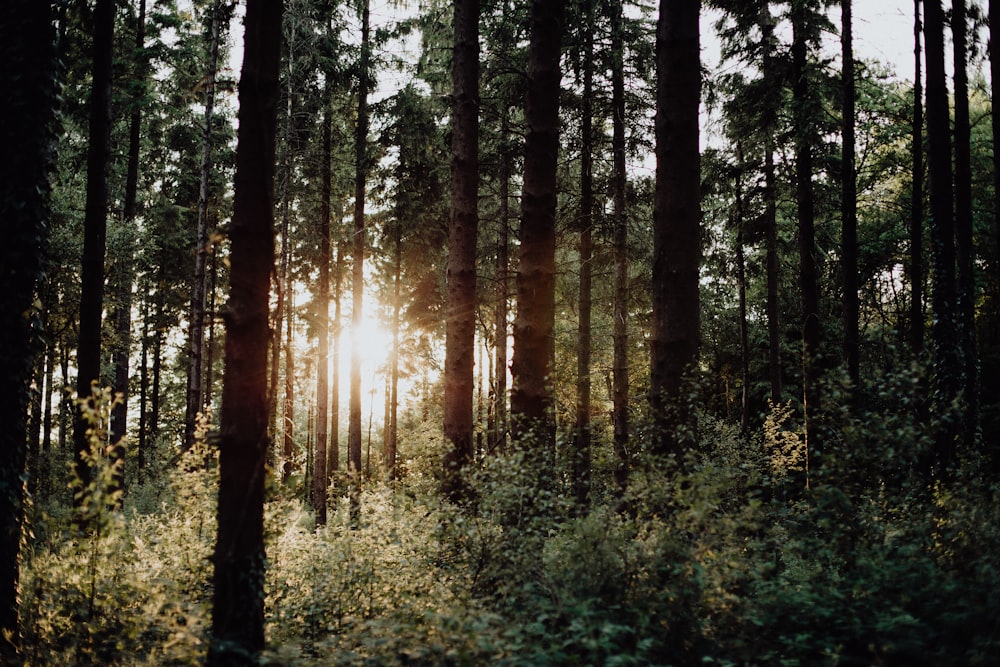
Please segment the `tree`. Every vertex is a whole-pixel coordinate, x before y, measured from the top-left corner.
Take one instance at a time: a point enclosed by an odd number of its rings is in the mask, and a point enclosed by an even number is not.
[[[253,665],[264,644],[264,580],[265,558],[263,535],[265,459],[268,447],[267,357],[269,336],[269,289],[274,257],[273,190],[278,82],[283,4],[280,0],[248,0],[245,18],[244,58],[239,91],[239,123],[233,219],[230,229],[230,295],[226,313],[225,374],[223,388],[219,448],[218,532],[214,557],[212,640],[208,655],[208,665]]]
[[[327,487],[329,479],[327,468],[327,457],[329,334],[329,300],[331,251],[330,231],[332,184],[331,175],[332,114],[331,109],[332,87],[328,79],[324,89],[324,106],[322,124],[322,162],[320,166],[322,179],[319,218],[319,263],[317,300],[317,345],[318,349],[316,383],[316,431],[313,488],[313,507],[318,525],[326,525]]]
[[[973,243],[973,210],[970,118],[967,67],[968,56],[967,13],[965,0],[953,0],[951,21],[954,51],[954,114],[955,222],[957,277],[957,319],[961,359],[963,407],[961,436],[965,445],[971,445],[974,441],[978,423],[979,404],[977,351],[975,313],[976,309],[975,254]]]
[[[229,18],[222,16],[222,0],[213,0],[210,9],[210,29],[209,57],[204,82],[204,122],[202,138],[200,173],[196,229],[194,280],[192,284],[189,316],[188,365],[184,446],[189,449],[193,444],[197,418],[203,407],[203,365],[205,341],[204,328],[205,322],[206,278],[207,258],[210,251],[208,231],[209,182],[212,170],[213,126],[215,93],[222,23]]]
[[[815,206],[813,186],[813,147],[816,142],[815,122],[817,102],[809,66],[809,55],[818,38],[811,0],[793,0],[791,4],[791,19],[793,32],[792,53],[792,92],[794,108],[795,162],[795,193],[799,238],[799,276],[801,293],[803,402],[808,458],[819,448],[819,440],[816,425],[821,412],[819,379],[820,369],[821,317],[819,299],[819,282],[815,228]]]
[[[478,169],[479,51],[479,0],[457,0],[454,4],[454,50],[452,70],[453,92],[451,187],[451,206],[447,279],[446,352],[444,374],[444,434],[449,444],[444,461],[444,491],[452,500],[459,501],[466,495],[461,479],[462,470],[473,459],[473,408],[476,295],[476,258],[478,223]]]
[[[84,242],[81,264],[80,318],[77,357],[78,376],[77,385],[77,397],[84,400],[91,395],[93,383],[101,382],[101,339],[108,196],[108,177],[110,150],[112,67],[114,28],[114,0],[97,0],[94,10],[93,72],[90,102],[89,137],[87,160],[87,188],[84,230]],[[83,457],[89,446],[86,423],[82,407],[77,407],[74,428],[77,476],[84,481],[90,480],[90,470]],[[81,525],[86,520],[80,516]]]
[[[524,153],[519,262],[516,281],[517,309],[513,327],[514,347],[511,370],[513,379],[511,398],[512,433],[523,448],[527,443],[522,439],[533,433],[536,462],[548,461],[554,443],[555,429],[551,380],[554,324],[556,173],[559,138],[560,47],[565,3],[561,0],[533,0],[530,7],[530,26],[525,117],[527,128]]]
[[[699,27],[700,0],[661,0],[656,36],[657,68],[655,133],[656,139],[656,179],[653,219],[652,322],[650,337],[650,401],[655,429],[653,455],[682,454],[695,443],[696,415],[689,396],[685,392],[688,378],[698,357],[700,329],[699,271],[701,254],[700,233],[701,202],[700,193],[699,114],[701,75]]]
[[[921,37],[922,27],[920,15],[921,0],[913,0],[914,8],[914,78],[911,149],[912,153],[912,191],[911,198],[909,272],[911,290],[909,339],[914,356],[919,356],[923,351],[924,339],[923,294],[923,186],[924,170],[923,159],[924,155],[923,136],[923,85],[921,71]]]
[[[30,375],[38,342],[37,319],[33,304],[41,277],[43,254],[49,216],[49,178],[53,159],[55,106],[57,91],[55,34],[51,4],[34,0],[16,0],[6,5],[0,25],[0,52],[6,65],[0,73],[3,89],[10,96],[0,132],[0,143],[9,154],[0,167],[0,216],[7,224],[4,241],[0,248],[0,334],[0,372],[6,385],[0,401],[4,427],[0,436],[0,663],[18,664],[19,631],[18,627],[19,583],[25,494],[24,481],[27,442],[26,423]]]
[[[855,157],[855,72],[853,48],[852,0],[841,0],[842,90],[842,129],[841,202],[842,232],[841,244],[842,250],[844,342],[846,364],[853,391],[856,396],[860,388],[858,270],[857,225],[857,195]]]
[[[932,331],[936,389],[942,410],[948,410],[959,392],[961,372],[958,335],[956,330],[955,223],[954,219],[949,104],[945,68],[944,41],[944,15],[940,0],[925,0],[926,115],[927,125],[930,209],[931,255],[933,274],[931,301],[934,317]],[[924,474],[929,474],[934,464],[943,472],[954,459],[954,438],[957,432],[952,424],[938,430],[933,459],[923,462]]]

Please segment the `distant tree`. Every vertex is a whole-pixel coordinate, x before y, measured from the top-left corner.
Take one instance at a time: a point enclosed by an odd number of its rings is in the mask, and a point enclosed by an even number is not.
[[[841,0],[841,38],[842,60],[841,82],[842,90],[842,120],[841,124],[842,144],[841,184],[842,252],[844,345],[846,364],[854,395],[860,390],[859,298],[858,293],[857,201],[857,185],[855,160],[855,68],[853,50],[853,33],[852,0]]]
[[[451,213],[450,218],[447,284],[446,349],[444,373],[444,433],[448,446],[444,460],[443,490],[453,501],[461,500],[465,494],[461,472],[473,459],[473,406],[476,297],[476,257],[478,229],[478,196],[479,176],[478,139],[479,85],[479,0],[456,0],[454,4],[454,37],[452,73],[453,88],[452,99]]]
[[[53,160],[55,107],[57,91],[55,33],[51,3],[34,0],[14,0],[6,5],[0,23],[0,51],[5,65],[0,72],[0,81],[7,96],[4,124],[0,125],[0,143],[7,157],[0,162],[0,217],[5,223],[4,242],[0,246],[0,365],[4,386],[0,401],[3,427],[0,437],[0,663],[17,665],[20,636],[18,625],[19,581],[25,493],[24,480],[27,447],[26,424],[30,375],[39,334],[33,304],[42,275],[43,253],[49,220],[49,178]]]
[[[923,116],[923,83],[921,71],[922,54],[921,43],[922,24],[920,10],[921,0],[913,0],[914,14],[914,72],[911,146],[912,156],[911,178],[912,184],[910,226],[909,233],[910,247],[908,268],[911,292],[909,341],[914,355],[919,356],[923,351],[924,341],[923,292],[923,180],[924,175]]]
[[[213,605],[208,665],[253,665],[264,645],[264,590],[265,558],[263,528],[265,462],[268,446],[267,357],[269,336],[269,286],[274,264],[273,190],[278,84],[283,4],[280,0],[248,0],[245,18],[244,58],[239,90],[239,122],[233,219],[230,228],[230,296],[225,316],[227,330],[219,448],[218,532],[214,556]]]
[[[318,525],[325,525],[327,510],[327,491],[328,481],[327,460],[329,363],[329,302],[331,253],[332,141],[332,87],[328,78],[324,88],[324,104],[322,120],[321,173],[321,185],[319,219],[319,252],[318,281],[316,293],[317,361],[316,386],[316,430],[312,503]]]
[[[700,330],[699,272],[701,255],[701,224],[699,118],[701,75],[699,27],[700,0],[661,0],[656,36],[657,57],[656,114],[656,182],[653,218],[652,322],[650,337],[650,402],[656,431],[653,448],[654,455],[681,454],[695,443],[696,415],[691,397],[684,390],[698,357]]]
[[[564,0],[532,0],[530,8],[530,25],[525,118],[527,129],[524,152],[523,185],[521,203],[520,249],[516,284],[517,311],[513,327],[514,345],[512,364],[513,389],[511,395],[512,435],[519,439],[533,433],[532,446],[538,448],[533,453],[540,464],[551,463],[554,446],[555,425],[553,412],[552,366],[555,295],[555,256],[556,178],[559,137],[560,46],[563,27]]]

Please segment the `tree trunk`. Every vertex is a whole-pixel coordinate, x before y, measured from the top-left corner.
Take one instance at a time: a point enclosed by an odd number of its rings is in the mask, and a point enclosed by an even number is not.
[[[282,409],[282,446],[283,468],[282,477],[284,481],[288,480],[294,467],[294,458],[295,454],[294,439],[295,428],[294,423],[295,374],[293,337],[294,329],[294,295],[290,289],[285,300],[285,312],[284,316],[286,333],[284,348],[285,366],[284,399]],[[292,285],[289,279],[288,286]]]
[[[362,0],[361,13],[362,33],[359,69],[357,121],[355,137],[355,192],[352,277],[352,344],[350,364],[350,393],[348,447],[348,472],[351,488],[351,511],[352,523],[360,517],[361,459],[362,430],[361,363],[361,333],[364,286],[365,218],[365,198],[368,155],[367,145],[369,124],[368,99],[370,84],[369,62],[370,56],[370,35],[369,0]]]
[[[950,120],[944,49],[944,15],[940,0],[925,0],[926,88],[926,106],[928,145],[928,162],[930,179],[931,255],[934,280],[931,298],[934,315],[933,334],[935,365],[935,378],[941,411],[949,410],[960,389],[961,368],[956,314],[955,235],[950,139]],[[923,462],[924,473],[930,476],[932,464],[941,472],[950,466],[955,456],[954,439],[958,431],[954,426],[948,425],[938,430],[933,459]]]
[[[796,0],[792,5],[792,20],[793,38],[792,51],[793,103],[795,107],[795,169],[797,216],[798,220],[802,325],[803,408],[807,448],[807,486],[808,482],[808,467],[813,461],[813,454],[818,451],[820,443],[816,426],[821,412],[819,382],[820,322],[818,269],[816,256],[814,194],[812,187],[815,101],[808,63],[810,45],[808,36],[808,0]]]
[[[142,318],[140,347],[139,416],[137,454],[137,475],[138,481],[142,482],[147,466],[148,456],[147,451],[149,447],[148,428],[149,368],[149,322],[150,318],[149,305],[149,296],[147,292],[142,297],[140,309]]]
[[[211,251],[211,259],[208,286],[208,308],[206,314],[206,325],[208,329],[206,347],[205,374],[205,382],[203,394],[203,410],[206,415],[211,415],[214,389],[216,334],[215,324],[217,309],[216,296],[218,284],[218,268],[219,250],[217,245],[213,244]],[[280,336],[280,328],[274,328],[275,336]]]
[[[444,434],[448,447],[444,456],[443,491],[453,502],[464,500],[467,494],[461,472],[473,461],[473,376],[475,349],[476,255],[478,221],[478,183],[479,37],[479,0],[457,0],[454,4],[454,37],[452,74],[453,104],[451,173],[451,207],[447,279],[447,301],[446,350],[444,376]]]
[[[579,289],[577,365],[576,390],[576,420],[574,438],[573,481],[577,506],[584,507],[589,503],[591,479],[591,425],[590,420],[591,398],[591,349],[592,235],[594,202],[593,173],[593,59],[593,3],[589,0],[583,0],[583,82],[581,142],[580,206],[579,217],[580,232],[579,241],[580,279]]]
[[[215,86],[218,60],[220,36],[220,0],[214,0],[211,7],[210,50],[204,97],[204,119],[195,250],[195,266],[191,297],[188,346],[188,366],[184,448],[190,448],[193,444],[197,418],[203,404],[202,390],[204,342],[204,331],[206,283],[206,261],[208,250],[208,212],[209,180],[213,166],[212,155]]]
[[[398,411],[398,393],[399,371],[401,314],[402,305],[401,292],[402,244],[400,224],[395,226],[394,253],[393,300],[392,345],[388,399],[389,409],[387,423],[387,436],[385,440],[385,462],[387,473],[387,478],[390,483],[398,479],[397,461]]]
[[[654,199],[650,397],[655,432],[653,450],[654,456],[681,455],[696,444],[696,417],[691,396],[687,395],[688,374],[692,372],[698,356],[700,311],[699,286],[698,281],[701,255],[700,234],[699,112],[701,81],[699,34],[700,1],[696,0],[661,0],[656,42],[657,61],[656,114],[656,185]]]
[[[38,343],[31,321],[36,289],[43,276],[42,250],[48,221],[49,179],[52,163],[53,124],[57,90],[55,36],[50,3],[33,0],[15,0],[6,5],[0,27],[0,51],[5,65],[0,75],[6,95],[5,121],[0,128],[0,144],[9,152],[0,169],[0,216],[5,226],[4,242],[0,246],[0,365],[0,376],[6,384],[1,404],[3,428],[0,432],[0,664],[21,664],[19,653],[20,637],[18,622],[20,555],[25,505],[24,475],[27,455],[25,426],[33,355]]]
[[[628,225],[626,206],[627,167],[626,162],[623,23],[624,4],[619,0],[613,13],[612,40],[612,145],[613,157],[612,176],[613,220],[613,239],[615,270],[614,286],[612,399],[613,403],[614,477],[617,495],[622,495],[626,489],[629,470],[629,384],[628,340],[629,294]]]
[[[327,469],[330,483],[334,482],[334,473],[339,470],[340,449],[339,430],[340,402],[340,358],[341,312],[341,299],[343,268],[342,242],[338,239],[335,266],[334,292],[333,354],[331,401],[331,415],[330,442]]]
[[[855,157],[855,72],[853,50],[852,0],[841,0],[842,90],[843,101],[842,120],[841,212],[842,222],[842,248],[844,343],[846,363],[853,396],[857,397],[860,390],[860,351],[858,278],[857,211],[857,195]]]
[[[910,343],[914,356],[920,358],[924,348],[923,280],[923,184],[924,172],[923,157],[924,153],[923,140],[923,86],[921,70],[921,36],[922,28],[920,14],[921,0],[914,0],[914,95],[912,125],[912,188],[910,230],[910,255],[909,276],[911,288],[910,319]],[[1000,212],[1000,204],[996,209]],[[1000,118],[1000,114],[993,117]]]
[[[525,116],[527,134],[525,142],[521,210],[520,248],[516,287],[517,309],[513,327],[514,345],[512,364],[513,386],[510,401],[512,435],[532,457],[537,471],[550,470],[554,462],[554,402],[551,382],[554,320],[556,178],[559,138],[560,46],[564,20],[564,0],[533,0],[531,4]]]
[[[741,360],[740,368],[741,376],[740,424],[743,431],[747,432],[749,425],[749,387],[750,383],[749,362],[750,355],[748,318],[747,313],[746,282],[745,233],[744,229],[746,224],[744,206],[744,197],[742,177],[744,166],[744,158],[742,144],[737,144],[737,163],[735,190],[735,224],[737,233],[736,244],[736,252]]]
[[[225,318],[227,330],[219,448],[218,534],[214,556],[212,639],[208,654],[208,665],[253,665],[264,644],[264,589],[265,563],[263,520],[265,459],[268,447],[267,360],[269,335],[269,290],[274,261],[273,190],[278,82],[283,4],[280,0],[247,0],[245,20],[245,51],[239,91],[239,124],[234,187],[234,209],[230,233],[231,247],[230,298]]]
[[[497,252],[497,284],[495,326],[496,387],[495,394],[495,434],[492,448],[496,453],[505,454],[508,428],[507,409],[508,333],[509,263],[510,198],[511,164],[511,156],[509,148],[510,126],[510,117],[509,108],[505,100],[501,112],[501,142],[499,188],[499,234]]]
[[[954,0],[952,4],[952,29],[954,49],[954,67],[955,215],[957,274],[957,318],[961,352],[963,409],[961,437],[964,445],[969,446],[974,443],[978,422],[978,361],[975,322],[975,308],[976,294],[974,269],[975,255],[973,236],[971,137],[967,71],[968,52],[967,41],[967,13],[965,0]]]
[[[331,114],[332,90],[328,80],[325,87],[322,135],[322,184],[319,232],[320,238],[317,301],[317,318],[316,322],[318,355],[317,360],[316,405],[315,475],[313,481],[313,507],[318,525],[326,525],[326,515],[328,474],[326,469],[327,457],[327,446],[329,367],[329,301],[330,273],[330,226],[332,189],[331,174],[331,140],[332,121]]]
[[[83,251],[81,261],[80,308],[77,365],[78,375],[77,396],[84,400],[92,395],[92,385],[101,381],[101,342],[108,193],[108,177],[110,148],[112,65],[114,30],[114,0],[97,0],[94,11],[93,76],[90,102],[89,139],[87,165],[87,185]],[[74,440],[76,473],[85,485],[90,479],[91,472],[83,457],[89,447],[87,428],[82,409],[78,406],[75,412]],[[82,527],[85,523],[85,518],[81,515],[76,518]]]

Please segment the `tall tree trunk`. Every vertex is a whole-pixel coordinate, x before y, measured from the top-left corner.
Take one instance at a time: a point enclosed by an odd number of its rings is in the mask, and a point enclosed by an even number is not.
[[[624,3],[618,0],[613,14],[612,39],[612,140],[613,162],[612,169],[613,239],[615,270],[614,285],[612,399],[613,403],[614,477],[617,494],[622,495],[626,488],[629,470],[629,383],[628,340],[629,294],[628,223],[626,208],[627,167],[626,162],[623,23],[624,19]]]
[[[164,330],[164,295],[165,281],[161,279],[158,283],[154,314],[152,383],[150,403],[149,434],[155,447],[158,443],[160,420],[162,365],[162,353]],[[151,453],[156,450],[150,448]],[[148,462],[153,461],[151,456]]]
[[[320,238],[317,299],[318,304],[316,325],[317,333],[316,430],[315,451],[315,472],[313,484],[313,506],[318,526],[326,524],[326,515],[328,474],[326,468],[327,461],[329,362],[329,301],[330,273],[330,228],[332,185],[331,165],[332,123],[331,113],[332,89],[328,80],[325,87],[322,135],[322,185],[319,233]]]
[[[819,383],[820,322],[818,269],[816,256],[814,194],[812,185],[815,99],[808,64],[810,45],[808,36],[809,0],[794,0],[791,15],[793,34],[792,54],[793,100],[795,108],[795,168],[797,215],[798,220],[802,325],[803,408],[805,423],[807,454],[807,485],[808,481],[808,467],[813,461],[813,453],[820,450],[817,423],[821,411]]]
[[[579,289],[577,363],[576,392],[576,420],[574,438],[573,481],[577,506],[584,507],[589,503],[591,478],[591,425],[590,420],[591,398],[591,349],[592,235],[594,202],[593,179],[593,58],[593,3],[589,0],[582,0],[583,22],[583,91],[581,117],[581,157],[579,231],[580,284]]]
[[[531,5],[525,117],[527,132],[525,143],[521,208],[520,251],[516,285],[517,310],[513,326],[514,344],[512,363],[513,388],[510,400],[512,434],[522,448],[528,447],[538,471],[550,469],[554,463],[554,401],[551,383],[554,319],[556,179],[559,138],[560,52],[565,0],[532,0]],[[530,435],[534,437],[529,443],[525,438]]]
[[[4,64],[0,76],[5,94],[10,96],[5,103],[5,121],[0,127],[0,143],[8,153],[0,168],[0,217],[5,223],[4,241],[0,247],[0,368],[5,387],[0,405],[3,427],[0,431],[0,663],[15,665],[23,661],[19,651],[21,638],[18,625],[20,554],[25,505],[24,475],[27,455],[26,422],[33,354],[39,342],[30,315],[43,269],[43,248],[49,214],[49,175],[52,166],[53,124],[57,90],[55,36],[50,3],[33,0],[16,0],[6,4],[0,27],[0,51]]]
[[[975,304],[976,296],[974,266],[975,256],[973,241],[971,138],[967,66],[968,57],[967,36],[967,13],[965,0],[953,0],[951,17],[954,49],[954,74],[955,208],[955,219],[957,266],[957,316],[962,368],[963,420],[962,439],[965,446],[970,446],[974,441],[978,423],[978,362],[975,320]]]
[[[656,39],[657,64],[656,109],[656,184],[654,198],[650,398],[655,430],[653,455],[681,454],[696,443],[696,414],[685,391],[688,376],[697,360],[699,347],[700,304],[698,283],[701,253],[700,234],[699,112],[701,81],[699,34],[700,1],[696,0],[661,0]]]
[[[462,501],[467,494],[461,472],[473,461],[473,406],[475,339],[476,255],[478,220],[478,184],[479,36],[479,0],[457,0],[454,4],[454,36],[452,72],[453,102],[451,174],[451,206],[447,279],[447,295],[446,350],[444,374],[444,433],[447,444],[444,460],[443,492],[454,502]]]
[[[914,93],[912,124],[912,187],[910,229],[910,254],[909,275],[911,291],[909,339],[914,357],[921,357],[924,347],[923,280],[923,187],[924,169],[923,158],[924,154],[923,139],[923,84],[921,70],[922,55],[921,42],[922,26],[920,12],[921,0],[913,0],[914,8]]]
[[[81,261],[80,308],[77,360],[78,379],[77,396],[84,400],[92,395],[92,384],[101,382],[101,339],[108,195],[108,177],[110,149],[112,66],[114,32],[114,0],[97,0],[94,11],[93,73],[90,107],[86,205],[84,224],[84,243]],[[76,410],[74,436],[76,473],[85,483],[89,482],[91,472],[83,456],[89,447],[87,425],[82,408],[78,406]],[[84,527],[87,520],[80,513],[76,521]]]
[[[352,522],[358,520],[360,509],[362,424],[361,369],[361,333],[364,286],[365,218],[366,179],[368,164],[368,151],[367,147],[369,123],[368,96],[371,82],[369,73],[370,37],[369,0],[362,0],[361,12],[362,36],[359,68],[357,122],[355,137],[355,188],[352,281],[352,344],[350,364],[350,386],[348,452],[348,471],[351,487],[351,510]]]
[[[856,398],[860,389],[860,352],[858,276],[857,213],[857,196],[855,154],[855,72],[853,46],[852,0],[841,0],[842,90],[843,101],[842,120],[841,214],[842,220],[842,250],[844,341],[845,357],[852,393]]]
[[[284,353],[285,365],[284,388],[284,399],[282,409],[282,449],[283,467],[282,478],[284,482],[288,480],[294,467],[294,458],[295,454],[294,439],[295,428],[294,423],[295,376],[293,334],[294,330],[294,295],[289,289],[285,302],[285,336]],[[290,280],[287,285],[292,285]]]
[[[230,299],[226,314],[226,364],[221,411],[218,511],[218,532],[214,558],[212,629],[208,665],[253,665],[264,645],[264,580],[266,563],[263,530],[265,459],[268,447],[267,360],[269,333],[269,289],[274,257],[273,190],[278,82],[283,4],[280,0],[247,0],[245,20],[245,51],[239,91],[239,120],[231,243]]]
[[[779,275],[776,172],[774,159],[777,116],[777,106],[773,101],[765,106],[763,122],[764,142],[764,216],[766,256],[766,308],[768,339],[768,361],[770,392],[770,399],[773,405],[779,405],[783,399],[781,340],[779,301]],[[761,7],[760,26],[765,44],[762,56],[762,75],[765,80],[771,80],[776,74],[773,54],[777,48],[774,20],[770,13],[769,3],[765,2]]]
[[[210,415],[213,400],[215,367],[216,329],[218,274],[219,249],[214,243],[211,252],[211,259],[208,284],[208,306],[206,314],[206,325],[208,329],[206,346],[205,373],[205,382],[203,394],[203,409],[206,415]],[[280,328],[274,328],[275,337],[280,336]]]
[[[138,171],[139,165],[143,96],[140,88],[130,101],[131,109],[123,221],[127,238],[126,250],[118,260],[112,283],[116,292],[115,305],[111,318],[115,323],[116,339],[113,354],[115,372],[112,391],[119,398],[111,413],[110,441],[114,447],[114,457],[124,462],[125,452],[124,439],[127,421],[127,403],[129,391],[129,362],[131,342],[131,320],[133,277],[133,237],[137,212]],[[146,56],[144,52],[146,9],[146,0],[140,0],[135,28],[134,57],[137,64],[139,84],[144,84],[148,68]],[[117,486],[124,488],[125,483],[123,462],[117,477]]]
[[[955,229],[953,207],[949,103],[945,67],[944,40],[944,15],[940,0],[925,0],[926,88],[926,108],[928,143],[928,162],[930,179],[931,255],[934,280],[931,297],[934,319],[932,331],[935,362],[935,378],[941,411],[949,410],[960,389],[961,366],[956,325],[957,294],[955,270]],[[930,466],[936,465],[940,472],[949,467],[955,456],[954,439],[958,432],[955,425],[949,424],[938,431],[933,459],[923,462],[924,474],[932,474]]]
[[[212,155],[215,87],[218,62],[220,35],[220,0],[214,0],[211,8],[210,49],[208,67],[205,78],[204,113],[195,253],[195,266],[191,297],[188,345],[188,368],[186,402],[184,447],[189,449],[193,444],[197,418],[203,404],[202,391],[204,343],[204,309],[206,290],[206,270],[208,247],[208,214],[209,180],[213,168]]]
[[[501,112],[501,139],[499,189],[499,222],[496,271],[497,275],[497,285],[494,339],[496,343],[495,350],[496,385],[495,396],[495,433],[492,448],[496,453],[505,454],[508,428],[507,409],[508,333],[509,263],[510,197],[511,165],[512,156],[509,148],[510,134],[510,115],[508,103],[504,100]]]
[[[148,292],[143,295],[140,308],[142,320],[140,350],[139,411],[138,439],[137,448],[137,477],[139,482],[143,480],[147,467],[149,442],[148,433],[149,363],[149,353],[150,331],[149,323],[150,317]]]
[[[400,224],[395,225],[394,251],[393,304],[392,337],[392,347],[389,377],[387,435],[385,442],[385,462],[388,481],[393,482],[398,479],[397,460],[398,428],[398,398],[400,343],[401,313],[402,306],[401,291],[402,244]]]
[[[749,328],[747,314],[745,240],[745,224],[744,195],[742,177],[744,165],[744,157],[742,145],[737,143],[737,164],[735,190],[735,224],[737,233],[736,244],[736,251],[741,358],[740,370],[741,374],[741,404],[740,421],[741,428],[745,433],[749,427],[749,387],[750,383],[749,362],[750,355],[749,336]]]
[[[340,448],[340,368],[341,308],[341,299],[343,268],[343,260],[342,241],[338,239],[335,264],[334,295],[333,350],[333,361],[332,374],[333,380],[331,392],[331,413],[330,444],[328,451],[328,460],[327,469],[330,483],[334,482],[334,473],[339,470]]]

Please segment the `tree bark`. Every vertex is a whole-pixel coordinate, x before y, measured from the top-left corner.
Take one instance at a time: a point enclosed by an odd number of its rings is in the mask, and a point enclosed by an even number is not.
[[[700,236],[700,187],[699,112],[701,81],[699,34],[700,1],[696,0],[661,0],[656,40],[657,70],[655,135],[656,139],[656,183],[654,195],[650,398],[654,427],[653,455],[661,457],[671,454],[679,456],[696,444],[696,413],[692,405],[694,397],[688,394],[687,379],[698,359],[700,318],[699,275],[701,253]]]
[[[227,330],[220,435],[218,533],[214,556],[212,639],[208,654],[208,665],[253,665],[264,644],[264,583],[265,557],[263,529],[265,462],[268,446],[267,360],[269,334],[269,289],[274,257],[273,190],[278,82],[283,4],[280,0],[247,0],[245,20],[245,51],[239,91],[239,126],[237,144],[233,218],[230,230],[231,249],[230,298],[225,317]]]
[[[852,0],[841,0],[842,90],[843,101],[842,120],[841,210],[842,224],[841,252],[842,256],[843,291],[844,352],[852,394],[856,399],[860,390],[860,352],[858,275],[857,210],[857,195],[855,157],[855,72],[853,46]]]
[[[747,432],[749,425],[749,387],[750,383],[749,362],[750,353],[749,338],[749,327],[747,313],[745,240],[745,224],[744,195],[742,177],[744,165],[743,145],[737,143],[737,163],[735,189],[735,223],[737,235],[736,240],[736,251],[740,340],[741,356],[740,370],[741,378],[740,423],[742,431]]]
[[[208,214],[209,180],[213,166],[212,160],[213,138],[214,104],[220,37],[220,0],[214,0],[211,6],[210,50],[205,89],[201,163],[195,249],[195,266],[191,297],[188,346],[188,368],[186,402],[184,447],[189,448],[193,445],[197,419],[203,404],[203,361],[207,255],[209,251],[208,232]]]
[[[974,263],[972,192],[971,137],[967,66],[968,57],[967,12],[965,0],[953,0],[951,17],[954,52],[955,221],[957,273],[957,316],[962,369],[962,441],[965,446],[973,445],[978,424],[979,405],[977,340],[975,327],[976,293]]]
[[[81,264],[80,309],[77,360],[78,377],[77,398],[85,399],[91,396],[92,384],[101,382],[101,342],[108,193],[108,176],[110,152],[112,65],[114,31],[114,0],[97,0],[94,11],[93,73],[90,107],[86,205],[84,224],[84,242]],[[76,473],[85,484],[90,481],[91,472],[83,457],[89,446],[86,421],[80,406],[75,411],[74,437]],[[83,516],[77,516],[78,523],[83,526]]]
[[[369,0],[362,0],[361,13],[362,33],[359,69],[357,121],[355,137],[355,188],[352,277],[352,344],[350,364],[350,386],[348,452],[348,473],[351,485],[351,510],[352,522],[358,520],[360,509],[362,424],[361,369],[361,333],[364,286],[365,218],[365,197],[368,156],[367,144],[369,127],[368,96],[370,85],[369,61],[370,57],[370,35]]]
[[[332,189],[331,168],[332,120],[331,116],[332,90],[328,80],[325,87],[322,135],[322,189],[320,206],[318,288],[316,292],[317,310],[317,350],[316,408],[315,473],[313,480],[313,504],[317,525],[325,525],[327,510],[327,493],[328,473],[326,469],[327,458],[329,363],[329,301],[330,273],[330,226]]]
[[[49,214],[49,175],[52,167],[53,125],[57,90],[55,36],[50,3],[33,0],[15,0],[6,5],[0,27],[0,51],[4,64],[0,77],[6,94],[5,121],[0,128],[0,144],[10,153],[0,166],[0,217],[5,223],[4,241],[0,248],[0,367],[5,388],[1,404],[3,428],[0,432],[0,663],[20,665],[18,624],[20,552],[25,505],[24,476],[27,452],[25,416],[28,408],[29,385],[34,353],[40,343],[32,304],[43,273],[43,248]]]
[[[473,460],[473,414],[476,284],[476,255],[478,224],[478,185],[479,33],[479,0],[456,0],[454,4],[454,35],[452,77],[452,105],[451,205],[447,278],[446,346],[444,376],[444,433],[447,446],[444,459],[443,491],[454,503],[464,500],[468,493],[462,478],[463,471]]]
[[[327,469],[330,484],[335,481],[334,473],[339,470],[340,448],[340,367],[341,299],[343,268],[343,261],[342,242],[338,239],[335,264],[334,291],[333,354],[332,376],[333,380],[331,391],[331,422]]]
[[[508,103],[504,100],[501,112],[501,140],[499,190],[499,227],[496,270],[497,274],[497,284],[495,322],[495,366],[496,370],[495,411],[495,434],[491,449],[500,454],[506,454],[508,426],[507,412],[508,390],[507,384],[508,362],[508,338],[509,260],[510,200],[511,162],[512,158],[509,148],[510,126],[510,115]]]
[[[533,457],[537,470],[549,470],[554,462],[554,437],[553,390],[551,384],[554,319],[556,178],[559,135],[560,50],[565,0],[532,0],[530,11],[530,27],[525,118],[527,129],[524,152],[524,172],[521,205],[520,251],[516,285],[517,310],[513,326],[514,344],[512,363],[513,388],[511,396],[512,437]],[[525,438],[530,435],[534,436],[530,443]]]
[[[398,429],[398,410],[399,406],[398,395],[400,347],[401,312],[402,308],[401,289],[402,249],[401,226],[397,223],[395,227],[394,250],[393,299],[392,346],[389,377],[387,435],[385,441],[385,463],[387,474],[387,478],[390,483],[398,480],[397,459]]]
[[[946,80],[944,46],[944,15],[940,0],[925,0],[926,90],[926,107],[930,188],[931,256],[934,278],[931,300],[934,316],[932,331],[934,349],[935,377],[941,410],[949,410],[960,389],[961,368],[956,314],[955,233],[951,156],[949,99]],[[936,465],[939,473],[951,466],[955,456],[955,437],[958,432],[954,424],[947,423],[937,434],[933,458],[923,463],[924,473],[929,476]]]
[[[921,42],[922,24],[920,14],[921,0],[913,0],[914,8],[914,93],[912,124],[912,187],[910,229],[910,252],[909,275],[911,290],[909,339],[914,356],[920,358],[924,348],[923,280],[923,180],[924,176],[923,117],[923,84],[921,70],[922,55]]]
[[[779,299],[779,273],[777,211],[777,193],[774,157],[777,114],[776,103],[767,104],[763,121],[764,139],[764,218],[766,238],[766,306],[768,337],[768,360],[770,391],[770,398],[773,405],[779,405],[783,399],[783,389]],[[762,74],[767,81],[776,75],[773,55],[777,47],[777,40],[774,33],[774,22],[767,2],[762,5],[760,26],[764,37],[765,45],[763,49]]]
[[[613,242],[615,267],[614,284],[612,399],[613,403],[613,444],[615,459],[613,475],[617,494],[621,497],[626,489],[630,465],[629,458],[629,376],[628,345],[629,289],[628,224],[626,208],[627,167],[626,162],[623,22],[624,18],[624,3],[618,0],[613,14],[612,39],[612,148],[613,154],[612,177],[613,221]]]

